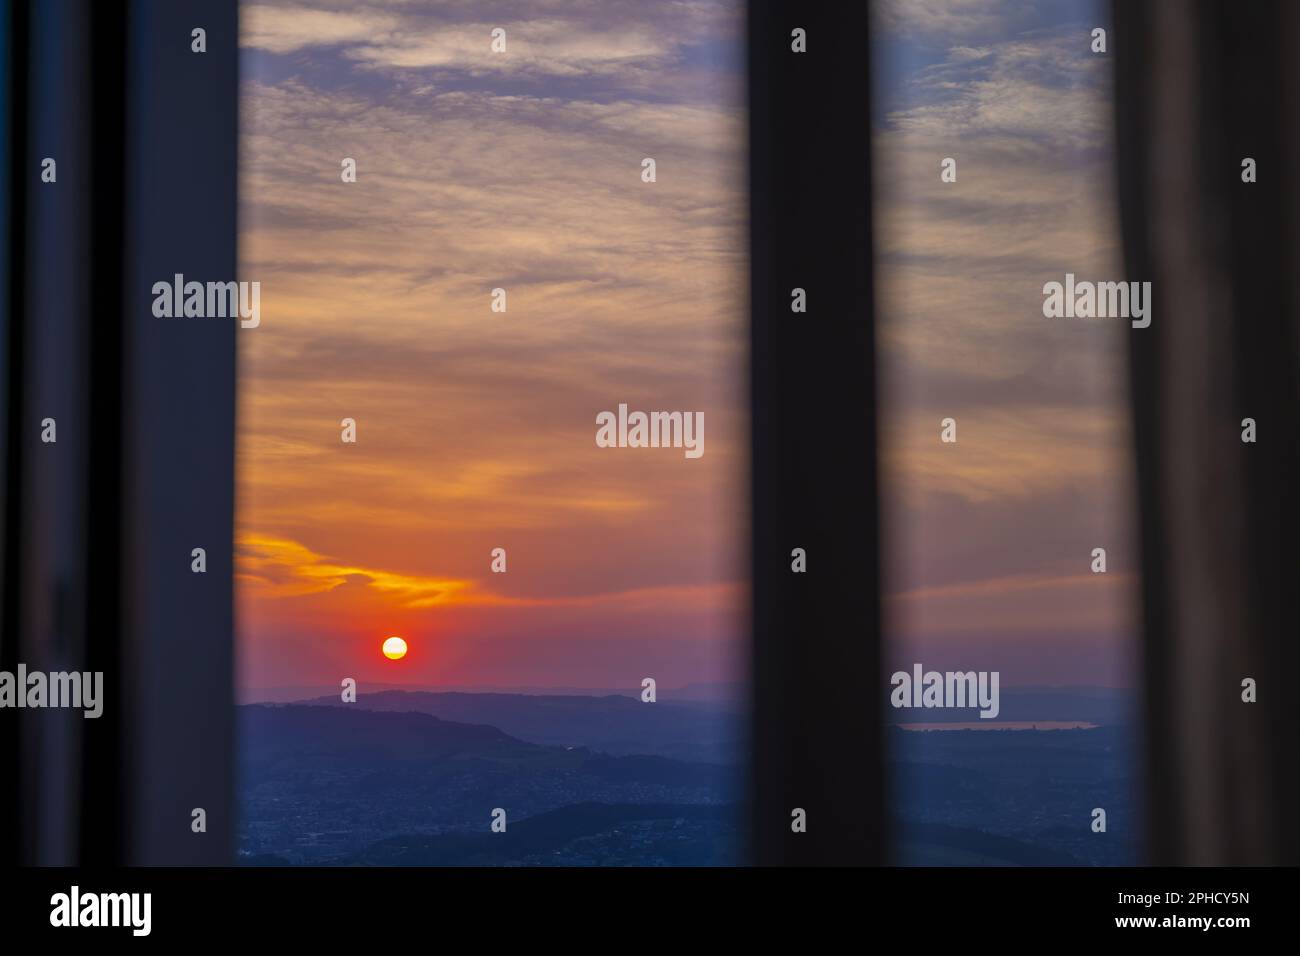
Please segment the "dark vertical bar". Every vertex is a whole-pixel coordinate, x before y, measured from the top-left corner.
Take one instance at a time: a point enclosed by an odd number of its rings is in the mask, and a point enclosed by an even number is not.
[[[86,532],[90,482],[88,422],[91,306],[90,182],[94,150],[87,93],[92,87],[90,52],[92,45],[90,4],[78,0],[48,0],[31,6],[28,41],[28,155],[20,158],[28,184],[24,293],[22,370],[24,413],[19,425],[22,442],[20,534],[18,549],[20,613],[18,632],[20,661],[36,672],[84,671],[86,643]],[[76,860],[82,743],[88,721],[73,708],[43,708],[23,714],[20,744],[25,775],[20,814],[23,862],[59,866]],[[45,441],[45,420],[58,432]],[[46,181],[45,158],[54,161]]]
[[[1295,864],[1300,858],[1300,760],[1300,714],[1290,696],[1290,677],[1300,665],[1295,587],[1300,509],[1294,490],[1300,478],[1300,328],[1296,282],[1300,195],[1293,178],[1300,156],[1295,116],[1300,104],[1300,70],[1294,65],[1300,22],[1293,4],[1264,1],[1243,5],[1153,0],[1114,3],[1118,181],[1128,278],[1153,282],[1152,326],[1130,336],[1143,575],[1150,862],[1165,864],[1228,865]],[[1258,702],[1242,702],[1242,679],[1258,681]],[[1257,420],[1257,442],[1240,441],[1243,418]],[[1257,182],[1242,182],[1241,161],[1257,160]]]
[[[238,21],[236,0],[134,0],[127,20],[126,166],[125,363],[127,435],[122,490],[126,535],[123,563],[128,572],[123,589],[132,773],[133,864],[225,864],[233,861],[233,544],[236,334],[258,334],[257,329],[239,330],[237,318],[160,318],[152,315],[153,284],[180,273],[190,282],[258,279],[236,275],[236,192],[238,173]],[[205,548],[207,573],[191,572],[191,551]],[[199,807],[206,812],[207,832],[192,832],[191,812]],[[206,53],[192,51],[193,29],[206,30]],[[273,289],[261,297],[264,312],[273,300]]]
[[[1178,795],[1172,791],[1174,750],[1156,745],[1167,731],[1164,714],[1170,713],[1168,681],[1162,679],[1162,669],[1169,656],[1168,641],[1169,628],[1164,587],[1155,569],[1159,566],[1164,529],[1162,509],[1144,506],[1159,499],[1158,478],[1164,463],[1160,443],[1154,439],[1159,431],[1158,395],[1154,384],[1161,376],[1159,341],[1167,332],[1164,323],[1153,322],[1151,327],[1129,338],[1131,413],[1133,425],[1140,558],[1143,571],[1139,588],[1143,610],[1144,725],[1146,732],[1144,788],[1146,851],[1147,860],[1168,860],[1173,853],[1173,832],[1165,815]],[[1147,187],[1146,174],[1150,162],[1147,138],[1135,134],[1149,123],[1149,89],[1147,69],[1151,20],[1148,5],[1141,2],[1119,2],[1112,4],[1115,44],[1115,88],[1117,184],[1121,224],[1121,241],[1127,277],[1137,281],[1152,275],[1149,223],[1143,209]]]
[[[1258,740],[1228,742],[1239,758],[1221,784],[1224,802],[1239,803],[1244,815],[1263,814],[1268,824],[1250,828],[1241,863],[1300,865],[1300,721],[1289,678],[1300,673],[1300,557],[1300,324],[1300,183],[1300,143],[1297,54],[1300,49],[1300,14],[1292,1],[1264,3],[1213,5],[1211,27],[1202,38],[1202,49],[1221,56],[1213,108],[1224,124],[1224,134],[1206,140],[1206,154],[1217,169],[1238,170],[1242,155],[1254,156],[1264,171],[1255,184],[1233,183],[1227,207],[1228,267],[1231,273],[1236,354],[1228,357],[1240,370],[1233,407],[1256,418],[1267,431],[1254,446],[1236,445],[1242,459],[1244,522],[1250,557],[1242,634],[1227,637],[1249,647],[1253,674],[1263,687],[1257,705],[1233,704],[1240,719],[1230,729]],[[1239,778],[1259,775],[1260,787],[1240,787]]]
[[[878,863],[884,857],[880,654],[874,349],[871,257],[868,26],[866,4],[804,4],[781,0],[750,5],[749,37],[752,348],[752,447],[754,690],[754,768],[752,806],[755,859],[760,864],[830,865]],[[793,288],[806,290],[807,313],[791,312]],[[806,30],[807,53],[792,52],[792,30]],[[807,571],[792,572],[793,548],[806,549]],[[807,831],[793,832],[792,811],[806,811]]]
[[[84,94],[91,105],[92,178],[90,185],[90,283],[94,314],[88,320],[89,354],[88,455],[91,472],[87,479],[85,671],[103,672],[106,706],[101,717],[83,723],[79,858],[85,865],[119,865],[125,862],[130,835],[124,741],[125,731],[121,589],[122,584],[121,483],[124,404],[121,373],[124,350],[123,291],[125,76],[125,4],[99,1],[91,6],[91,84]]]
[[[182,271],[201,281],[234,279],[237,158],[237,6],[234,0],[212,2],[9,0],[3,6],[6,48],[3,382],[3,565],[0,569],[0,668],[103,672],[102,716],[89,720],[73,709],[7,710],[0,722],[0,827],[6,863],[225,863],[232,849],[232,588],[234,421],[234,335],[237,319],[160,321],[151,313],[152,283]],[[208,574],[190,573],[191,548],[208,550]],[[57,419],[57,442],[41,442],[39,422],[46,416]],[[207,833],[193,833],[189,813],[198,806],[208,811]],[[41,158],[57,158],[57,182],[41,182]],[[191,51],[191,30],[208,30],[208,52]]]
[[[3,523],[0,544],[0,669],[14,674],[20,659],[21,586],[20,559],[22,500],[22,423],[24,414],[23,357],[25,346],[23,332],[27,198],[30,170],[24,167],[27,154],[27,38],[29,29],[28,0],[8,0],[5,4],[5,67],[5,141],[3,151],[5,194],[4,306],[6,313],[0,331],[4,337],[4,389],[3,402],[4,450]],[[22,711],[14,710],[0,724],[0,866],[20,863],[20,789],[24,784],[20,753]]]

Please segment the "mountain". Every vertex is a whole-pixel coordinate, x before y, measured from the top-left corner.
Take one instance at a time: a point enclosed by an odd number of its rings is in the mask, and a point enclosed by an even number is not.
[[[642,702],[639,698],[616,695],[602,697],[386,690],[359,693],[355,704],[343,704],[337,694],[312,700],[310,704],[390,712],[413,711],[451,721],[488,724],[524,741],[557,747],[585,747],[616,755],[646,754],[698,762],[737,764],[744,758],[741,742],[743,717],[736,708],[706,702],[694,697],[680,703],[673,701]]]
[[[286,705],[244,705],[237,708],[240,743],[241,856],[248,861],[278,857],[293,863],[337,863],[390,836],[487,832],[495,808],[505,809],[510,823],[579,803],[708,806],[734,802],[738,773],[720,766],[649,755],[612,755],[578,747],[545,746],[521,740],[491,726],[450,721],[417,712],[366,710],[354,705],[338,706]]]
[[[491,726],[454,723],[407,712],[388,714],[381,718],[372,711],[297,705],[249,705],[240,707],[243,759],[248,766],[262,773],[283,770],[287,768],[344,765],[366,767],[470,757],[500,761],[534,758],[541,749],[516,739]]]

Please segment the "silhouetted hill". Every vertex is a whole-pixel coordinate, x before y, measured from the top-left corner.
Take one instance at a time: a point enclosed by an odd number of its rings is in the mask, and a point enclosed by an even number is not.
[[[337,695],[315,699],[312,704],[383,711],[414,711],[457,722],[488,724],[524,741],[553,746],[585,747],[616,755],[645,754],[714,763],[738,763],[741,757],[740,746],[741,716],[729,707],[710,705],[699,700],[643,702],[638,698],[616,695],[600,697],[386,690],[359,694],[355,704],[343,704]]]
[[[501,760],[534,757],[538,748],[511,737],[495,727],[449,722],[423,714],[403,712],[380,715],[373,711],[298,705],[250,705],[238,708],[241,719],[242,743],[241,755],[250,766],[293,764],[308,766],[315,761],[345,761],[354,766],[368,766],[464,756]]]

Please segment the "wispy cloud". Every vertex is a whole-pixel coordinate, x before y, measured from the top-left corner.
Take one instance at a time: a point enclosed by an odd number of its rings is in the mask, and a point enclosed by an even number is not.
[[[878,0],[872,7],[874,22],[894,42],[903,41],[920,42],[936,48],[960,48],[992,40],[1004,39],[1011,35],[1060,26],[1092,12],[1089,4],[1082,4],[1077,0]]]
[[[1096,151],[1107,134],[1107,111],[1098,107],[1098,95],[1107,81],[1107,61],[1090,53],[1086,29],[1075,29],[1063,35],[1058,31],[1035,36],[1018,36],[978,47],[958,46],[949,49],[945,58],[916,71],[910,93],[921,102],[890,112],[890,127],[926,139],[942,138],[950,142],[968,143],[972,137],[1000,149],[1027,154],[1063,149]]]
[[[393,608],[419,610],[443,607],[591,607],[605,605],[634,608],[652,607],[668,600],[681,609],[718,608],[739,596],[739,587],[731,582],[639,587],[558,596],[520,597],[489,590],[481,580],[428,577],[342,563],[315,552],[299,542],[252,533],[240,534],[236,550],[236,578],[249,588],[247,598],[264,599],[304,597],[354,585],[370,589]]]
[[[277,53],[286,53],[314,47],[370,43],[381,37],[396,35],[401,22],[397,16],[375,10],[353,12],[308,6],[273,6],[261,4],[245,4],[241,9],[241,46]]]
[[[614,0],[593,5],[534,0],[526,3],[485,1],[473,4],[436,2],[358,3],[342,8],[320,3],[295,5],[255,4],[244,6],[241,43],[245,48],[279,54],[327,48],[365,68],[388,72],[426,71],[432,77],[449,72],[472,77],[497,76],[521,79],[594,77],[617,84],[652,85],[656,75],[666,84],[665,70],[684,65],[692,48],[734,33],[739,25],[739,9],[732,3],[688,2],[650,5]],[[505,30],[505,51],[492,51],[493,30]]]
[[[430,578],[398,574],[391,571],[340,564],[329,560],[297,542],[255,534],[240,535],[236,555],[237,580],[254,585],[264,596],[297,597],[327,591],[352,583],[361,583],[392,599],[396,605],[408,608],[423,608],[454,600],[465,600],[472,590],[472,581]]]

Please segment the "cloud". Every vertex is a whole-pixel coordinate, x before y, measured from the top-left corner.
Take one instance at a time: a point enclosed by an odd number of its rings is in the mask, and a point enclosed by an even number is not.
[[[676,47],[664,34],[642,28],[595,30],[583,28],[571,20],[513,21],[506,32],[507,52],[499,54],[490,52],[491,23],[478,23],[388,37],[383,42],[363,44],[348,52],[349,56],[373,66],[406,69],[457,69],[477,75],[492,73],[532,73],[565,76],[612,73],[630,66],[649,68],[667,65],[676,58]]]
[[[1042,29],[1059,29],[1076,25],[1077,18],[1091,14],[1088,4],[1081,4],[1076,0],[880,0],[872,4],[873,28],[896,39],[955,49]]]
[[[238,580],[254,585],[262,596],[298,597],[331,590],[355,583],[370,587],[387,597],[398,607],[423,608],[451,601],[468,600],[473,583],[461,580],[429,578],[398,574],[390,571],[342,564],[331,561],[296,542],[262,535],[246,533],[239,536],[236,553],[236,572]]]
[[[872,7],[879,28],[895,37],[920,36],[945,40],[989,33],[1004,28],[1007,23],[1022,16],[1025,4],[1015,4],[1010,0],[886,0]]]
[[[280,55],[320,49],[333,49],[364,68],[391,73],[422,71],[431,75],[451,72],[473,77],[560,78],[595,77],[612,82],[635,82],[647,87],[667,83],[666,70],[684,65],[692,48],[740,28],[739,7],[730,3],[682,2],[660,6],[613,0],[596,5],[536,1],[529,3],[482,2],[475,4],[424,2],[340,5],[331,3],[280,5],[264,3],[245,6],[241,21],[241,45],[247,49]],[[493,30],[505,30],[505,51],[492,51]]]
[[[373,43],[376,38],[393,34],[399,29],[400,21],[396,16],[376,11],[354,12],[338,11],[306,6],[274,6],[263,4],[244,4],[241,9],[241,43],[243,47],[264,50],[275,53],[288,53],[312,47]]]
[[[981,47],[955,46],[930,65],[917,68],[912,82],[899,87],[877,134],[877,222],[882,352],[885,358],[885,408],[926,422],[950,415],[978,420],[993,408],[1004,415],[1016,406],[1049,409],[1057,428],[1071,429],[1070,419],[1113,402],[1123,389],[1124,342],[1117,322],[1054,322],[1041,317],[1042,283],[1070,272],[1089,277],[1119,277],[1118,226],[1111,200],[1107,102],[1109,80],[1100,63],[1068,35],[1013,36]],[[957,183],[941,183],[938,162],[949,155],[957,160]],[[988,483],[971,474],[973,487]]]
[[[479,581],[407,574],[385,569],[341,563],[315,552],[299,542],[245,531],[238,536],[236,551],[236,576],[247,589],[246,598],[269,599],[304,597],[350,586],[368,588],[390,608],[414,610],[477,607],[588,607],[611,605],[629,610],[648,610],[668,604],[680,610],[717,608],[738,597],[739,589],[734,583],[631,587],[616,591],[528,598],[501,594],[486,589]]]
[[[1106,140],[1109,128],[1108,111],[1099,107],[1098,95],[1106,83],[1108,61],[1092,54],[1077,35],[1050,35],[1009,38],[980,48],[953,47],[944,59],[916,72],[909,93],[922,101],[917,104],[890,112],[890,127],[923,138],[945,137],[949,142],[967,142],[972,135],[1006,150],[1083,150],[1094,149]]]
[[[1003,635],[1024,634],[1047,636],[1067,623],[1070,629],[1098,633],[1123,633],[1126,629],[1132,611],[1130,600],[1138,579],[1132,574],[1074,574],[1028,573],[999,578],[992,578],[969,584],[925,588],[886,597],[885,614],[895,627],[911,635],[941,636],[998,631]]]
[[[1095,485],[1113,477],[1125,451],[1127,425],[1119,409],[1062,407],[1033,403],[1024,396],[1010,407],[987,407],[977,401],[954,409],[958,442],[945,444],[939,440],[940,419],[920,410],[889,421],[887,465],[908,475],[908,482],[900,486],[900,495],[918,503],[930,495],[952,495],[974,504],[996,500],[1019,499],[1023,504],[1055,489]]]

